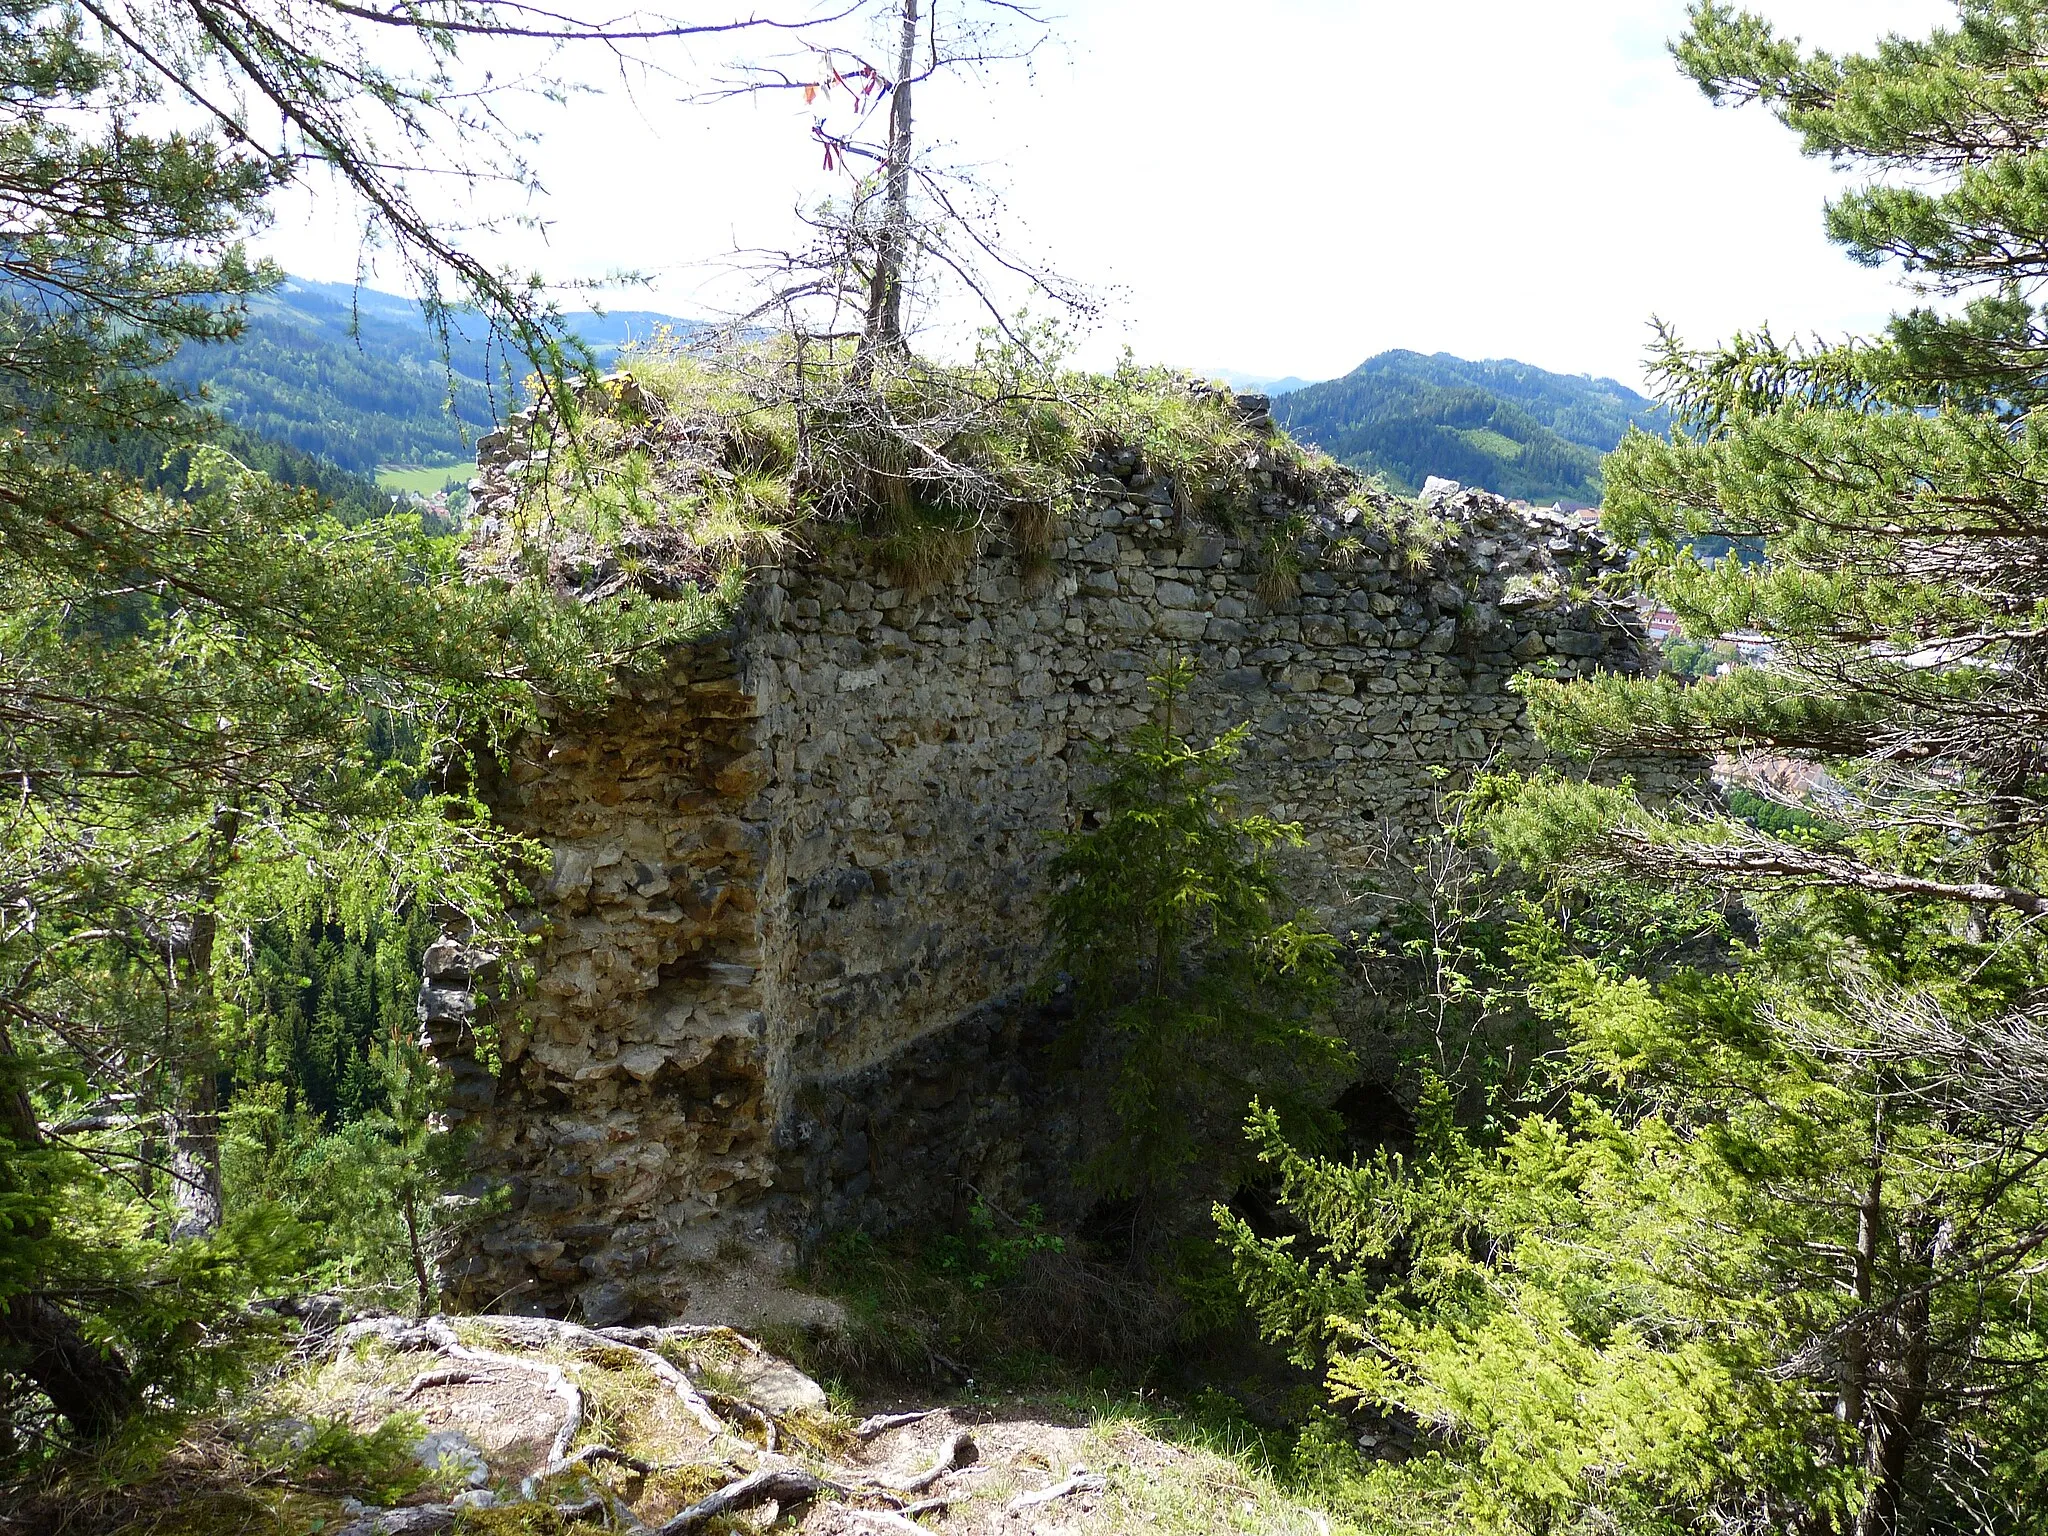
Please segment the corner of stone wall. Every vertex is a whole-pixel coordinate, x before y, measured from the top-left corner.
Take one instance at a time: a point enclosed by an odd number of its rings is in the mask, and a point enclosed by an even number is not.
[[[1147,676],[1172,654],[1197,663],[1188,727],[1196,735],[1251,724],[1240,789],[1244,802],[1305,826],[1313,852],[1300,895],[1339,922],[1360,871],[1433,814],[1440,765],[1458,772],[1539,755],[1510,679],[1523,670],[1568,677],[1650,666],[1639,624],[1586,594],[1613,557],[1591,529],[1472,491],[1438,502],[1445,538],[1417,560],[1346,508],[1317,513],[1341,558],[1310,567],[1276,594],[1256,541],[1183,522],[1170,483],[1124,454],[1094,464],[1046,569],[1027,581],[1014,553],[992,547],[930,590],[910,590],[851,547],[760,572],[732,634],[678,653],[662,675],[634,682],[607,712],[523,743],[493,800],[506,823],[554,850],[533,914],[545,927],[535,988],[504,1015],[507,1067],[477,1107],[480,1165],[508,1188],[510,1204],[448,1268],[454,1290],[469,1304],[576,1310],[597,1322],[672,1313],[688,1283],[684,1267],[736,1230],[756,1244],[813,1244],[833,1230],[957,1216],[972,1197],[1042,1200],[1089,1135],[1081,1099],[1048,1068],[1059,1008],[1039,1001],[1049,834],[1079,824],[1093,780],[1090,752],[1147,718]],[[453,1019],[465,976],[430,977],[431,1007]]]
[[[541,936],[533,988],[493,1009],[506,1059],[487,1106],[476,1107],[477,1160],[502,1186],[508,1208],[488,1220],[469,1249],[446,1266],[452,1291],[467,1305],[564,1308],[598,1322],[670,1312],[679,1304],[676,1262],[693,1231],[769,1190],[776,1164],[763,1044],[760,912],[773,838],[759,801],[769,778],[756,697],[743,686],[734,635],[680,650],[657,675],[636,677],[602,717],[559,721],[552,732],[520,742],[492,800],[502,821],[551,848],[551,867],[532,908]]]

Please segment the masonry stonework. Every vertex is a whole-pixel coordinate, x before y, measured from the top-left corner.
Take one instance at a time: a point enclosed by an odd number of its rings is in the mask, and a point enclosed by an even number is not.
[[[506,1022],[505,1070],[464,1087],[485,1167],[508,1184],[510,1204],[449,1269],[454,1293],[473,1304],[576,1310],[602,1323],[674,1310],[689,1269],[733,1235],[784,1242],[855,1223],[879,1228],[948,1209],[965,1188],[1029,1188],[1074,1140],[1076,1109],[1037,1068],[1057,1024],[1029,996],[1042,971],[1050,838],[1086,813],[1093,749],[1148,718],[1147,676],[1178,654],[1199,674],[1182,718],[1193,736],[1251,722],[1239,785],[1245,804],[1303,824],[1311,847],[1295,891],[1343,930],[1349,893],[1385,845],[1430,825],[1440,766],[1459,772],[1538,754],[1510,681],[1518,671],[1573,676],[1645,665],[1642,635],[1628,610],[1584,599],[1586,579],[1613,564],[1596,531],[1470,490],[1437,501],[1448,535],[1420,569],[1402,569],[1394,545],[1364,522],[1343,530],[1346,559],[1284,578],[1256,570],[1255,545],[1178,521],[1170,488],[1128,454],[1099,459],[1063,535],[1035,571],[993,547],[939,588],[912,592],[848,550],[757,572],[735,624],[630,682],[603,717],[569,722],[524,744],[493,794],[503,820],[553,849],[536,985]],[[453,944],[430,961],[427,1013],[460,1016],[469,980]]]

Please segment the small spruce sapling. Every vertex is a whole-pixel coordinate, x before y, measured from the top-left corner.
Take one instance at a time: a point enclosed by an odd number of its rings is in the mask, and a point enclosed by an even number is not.
[[[427,1316],[434,1310],[437,1292],[432,1273],[437,1251],[448,1235],[449,1223],[441,1214],[441,1200],[459,1165],[457,1138],[438,1114],[445,1093],[439,1069],[414,1042],[396,1034],[379,1055],[378,1065],[384,1081],[385,1106],[364,1118],[386,1146],[384,1184],[403,1222],[407,1256],[415,1285],[418,1316]]]
[[[1105,775],[1095,792],[1096,825],[1065,835],[1053,865],[1054,964],[1071,978],[1078,1007],[1077,1029],[1106,1043],[1115,1076],[1110,1095],[1120,1133],[1082,1172],[1084,1182],[1116,1198],[1163,1192],[1209,1151],[1236,1146],[1235,1121],[1255,1096],[1275,1105],[1300,1134],[1313,1136],[1325,1116],[1314,1093],[1351,1064],[1347,1047],[1324,1031],[1338,971],[1336,940],[1289,901],[1276,864],[1276,851],[1304,844],[1300,826],[1238,810],[1229,781],[1249,729],[1241,724],[1201,747],[1178,734],[1174,711],[1195,677],[1193,665],[1182,658],[1150,681],[1159,716],[1098,756]]]

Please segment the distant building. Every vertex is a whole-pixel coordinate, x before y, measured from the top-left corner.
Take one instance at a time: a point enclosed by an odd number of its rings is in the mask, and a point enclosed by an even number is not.
[[[1761,632],[1745,630],[1731,633],[1722,637],[1723,641],[1734,646],[1739,660],[1745,665],[1768,666],[1775,658],[1778,642]]]
[[[1651,640],[1660,642],[1680,634],[1682,626],[1677,616],[1669,608],[1657,607],[1644,614],[1645,627]]]

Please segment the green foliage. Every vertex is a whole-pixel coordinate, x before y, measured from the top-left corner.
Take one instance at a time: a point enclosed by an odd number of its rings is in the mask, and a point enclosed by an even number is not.
[[[965,1233],[947,1234],[935,1240],[930,1249],[932,1266],[975,1292],[1016,1279],[1030,1255],[1043,1252],[1064,1252],[1066,1239],[1045,1229],[1042,1209],[1028,1206],[1018,1218],[1007,1218],[980,1198],[969,1209],[969,1224]]]
[[[232,1210],[215,1230],[200,1237],[173,1238],[168,1223],[150,1221],[150,1203],[135,1199],[132,1168],[97,1160],[86,1152],[0,1139],[0,1286],[8,1297],[81,1294],[89,1308],[91,1344],[118,1345],[128,1372],[163,1402],[202,1402],[247,1383],[279,1342],[273,1327],[238,1310],[250,1295],[279,1285],[305,1267],[317,1236],[273,1205]],[[11,1453],[41,1460],[62,1431],[51,1403],[23,1390],[23,1362],[12,1348],[0,1356],[7,1391],[0,1404]]]
[[[1072,372],[1061,365],[1059,336],[1034,328],[1024,343],[985,338],[970,363],[947,365],[897,352],[858,362],[852,349],[778,339],[705,357],[664,336],[621,354],[622,385],[585,393],[572,432],[544,419],[522,480],[521,547],[507,556],[517,568],[569,567],[591,586],[624,569],[660,584],[736,570],[796,538],[855,541],[876,554],[894,579],[919,588],[949,577],[993,538],[1008,541],[1028,571],[1042,564],[1093,455],[1122,452],[1174,488],[1174,513],[1234,528],[1269,494],[1330,499],[1352,490],[1352,480],[1325,458],[1246,420],[1226,394],[1126,362],[1111,376]]]
[[[1443,1085],[1474,1114],[1484,1113],[1488,1100],[1513,1097],[1541,1056],[1545,1042],[1531,1011],[1521,1004],[1512,945],[1513,925],[1522,905],[1522,890],[1513,868],[1491,859],[1473,834],[1467,811],[1484,804],[1489,782],[1483,777],[1471,792],[1440,791],[1435,806],[1440,829],[1398,849],[1399,858],[1367,876],[1358,893],[1363,933],[1354,958],[1366,992],[1380,1001],[1381,1026],[1408,1068],[1427,1081]]]
[[[1513,497],[1598,501],[1601,459],[1633,425],[1661,433],[1668,423],[1658,406],[1613,381],[1561,376],[1511,362],[1471,363],[1442,354],[1431,357],[1397,350],[1374,357],[1343,378],[1307,386],[1274,401],[1275,418],[1293,434],[1359,469],[1384,476],[1395,489],[1413,494],[1429,475],[1443,476]]]
[[[472,476],[473,467],[467,460],[404,467],[382,466],[376,471],[375,484],[385,492],[411,492],[426,496],[443,491],[452,492],[463,487]]]
[[[0,551],[0,706],[10,798],[0,829],[0,1211],[0,1369],[10,1458],[51,1456],[68,1429],[103,1437],[131,1412],[205,1400],[259,1358],[241,1304],[304,1273],[313,1236],[274,1201],[221,1206],[220,1103],[238,1053],[281,1075],[305,1066],[320,1019],[303,1039],[263,1024],[261,962],[315,930],[372,948],[393,913],[437,910],[499,950],[516,975],[523,942],[503,908],[535,850],[494,826],[476,792],[478,763],[556,706],[596,700],[625,659],[719,619],[712,605],[633,598],[566,606],[540,581],[474,581],[416,518],[361,518],[257,471],[161,372],[182,348],[230,343],[276,272],[251,263],[238,241],[300,159],[262,154],[246,137],[153,132],[162,59],[60,7],[0,4],[0,47],[13,88],[0,154]],[[149,25],[179,67],[234,69],[253,93],[283,90],[341,174],[376,178],[348,104],[416,115],[434,108],[372,67],[351,75],[331,48],[289,42],[304,9],[210,11],[212,31],[177,7]],[[434,1172],[424,1079],[410,1069],[387,1078],[368,1130],[388,1143],[386,1192],[402,1206]],[[536,353],[547,338],[540,316],[473,263],[464,272],[503,305]],[[449,254],[386,182],[403,241]],[[341,1024],[329,1031],[336,1107],[347,1090]],[[432,1242],[424,1219],[407,1238],[412,1257]]]
[[[334,1123],[354,1120],[383,1105],[384,1081],[373,1060],[373,1046],[414,1033],[417,990],[424,948],[438,935],[438,925],[417,909],[397,916],[373,918],[358,937],[336,923],[304,928],[280,921],[265,924],[250,934],[253,955],[243,987],[240,1019],[233,1020],[231,1067],[237,1086],[277,1085],[290,1109],[306,1108]]]
[[[1667,670],[1673,676],[1687,681],[1696,682],[1712,676],[1723,666],[1734,667],[1739,662],[1734,646],[1722,642],[1673,636],[1663,641],[1662,648]]]
[[[247,327],[230,347],[186,347],[162,370],[166,378],[197,391],[229,423],[365,476],[374,475],[382,464],[454,459],[468,451],[477,436],[490,429],[493,414],[484,378],[454,371],[443,363],[423,317],[414,315],[412,325],[391,325],[372,307],[355,338],[295,312],[296,285],[258,301]],[[482,367],[482,358],[462,356],[471,367]]]
[[[785,339],[706,359],[664,337],[622,355],[623,383],[601,392],[586,391],[571,431],[550,418],[535,429],[549,451],[524,476],[517,562],[528,568],[580,564],[586,578],[625,567],[658,585],[736,579],[747,561],[783,547],[801,527],[816,538],[859,538],[903,581],[920,586],[952,572],[989,537],[1008,536],[1028,562],[1041,555],[1072,490],[1078,450],[1075,419],[1056,396],[1045,365],[1015,347],[985,347],[972,365],[947,366],[893,353],[873,367],[856,367],[849,351],[801,352]]]
[[[305,1104],[291,1105],[288,1081],[271,1081],[240,1092],[223,1117],[223,1181],[230,1209],[281,1211],[318,1242],[308,1244],[300,1260],[300,1283],[346,1295],[358,1306],[408,1307],[425,1314],[439,1301],[432,1268],[449,1240],[474,1213],[473,1203],[447,1201],[442,1193],[460,1172],[461,1138],[438,1124],[441,1076],[410,1040],[409,1030],[373,1043],[364,1061],[363,1098],[355,1115],[335,1126]]]
[[[1229,792],[1229,772],[1248,730],[1238,726],[1206,746],[1195,746],[1174,731],[1173,707],[1193,676],[1184,661],[1152,682],[1161,717],[1137,729],[1126,744],[1100,754],[1093,827],[1064,836],[1053,866],[1053,963],[1071,977],[1081,1028],[1107,1047],[1114,1076],[1111,1098],[1122,1133],[1082,1174],[1105,1193],[1128,1194],[1161,1190],[1217,1143],[1204,1134],[1218,1114],[1233,1115],[1258,1092],[1289,1106],[1303,1135],[1320,1123],[1314,1095],[1350,1061],[1347,1050],[1322,1027],[1336,972],[1336,942],[1305,914],[1289,910],[1274,854],[1302,843],[1298,827],[1238,811]]]
[[[1573,952],[1553,923],[1532,922],[1517,942],[1530,1002],[1563,1027],[1578,1088],[1559,1111],[1527,1113],[1494,1144],[1475,1140],[1426,1099],[1416,1153],[1345,1166],[1300,1156],[1264,1110],[1252,1122],[1263,1155],[1281,1176],[1283,1204],[1315,1243],[1260,1239],[1228,1212],[1218,1212],[1261,1323],[1307,1361],[1326,1360],[1339,1399],[1413,1416],[1432,1430],[1431,1457],[1407,1477],[1427,1485],[1448,1474],[1458,1516],[1478,1529],[1534,1533],[1596,1522],[1627,1531],[1686,1530],[1715,1510],[1782,1528],[1848,1529],[1884,1490],[1885,1469],[1864,1466],[1851,1381],[1907,1385],[1936,1358],[1944,1363],[1913,1402],[1916,1454],[1904,1494],[1937,1528],[1972,1504],[2012,1521],[2027,1507],[2028,1445],[2048,1407],[2019,1364],[2039,1347],[2021,1235],[2043,1229],[2042,1191],[2025,1173],[2041,1150],[1970,1109],[1971,1093],[1937,1066],[1887,1049],[1853,993],[1817,987],[1815,943],[1839,952],[1828,923],[1793,905],[1734,974],[1675,967],[1656,979]]]
[[[1279,491],[1304,500],[1338,500],[1351,484],[1326,455],[1251,423],[1236,410],[1232,395],[1216,390],[1189,390],[1185,381],[1164,370],[1138,367],[1127,354],[1112,375],[1071,378],[1065,386],[1076,408],[1092,426],[1093,446],[1136,451],[1139,462],[1176,485],[1176,515],[1191,514],[1225,528],[1245,530],[1252,505],[1265,493]]]
[[[1678,1531],[1712,1524],[1885,1535],[1907,1529],[2037,1530],[2043,1399],[2026,1365],[2041,1349],[2027,1255],[2048,1239],[2040,1134],[2042,771],[2035,735],[2042,670],[2040,322],[2018,291],[2002,287],[1952,316],[1903,315],[1881,341],[1798,348],[1760,331],[1703,355],[1666,338],[1663,372],[1679,430],[1667,441],[1632,432],[1606,465],[1608,525],[1639,552],[1635,572],[1699,634],[1759,628],[1779,643],[1773,666],[1685,685],[1671,676],[1527,685],[1538,730],[1572,750],[1686,754],[1759,747],[1827,762],[1844,802],[1825,824],[1731,796],[1749,823],[1638,805],[1628,786],[1504,779],[1476,786],[1473,814],[1503,866],[1543,883],[1516,926],[1511,975],[1566,1048],[1542,1095],[1476,1134],[1427,1097],[1417,1153],[1343,1166],[1295,1150],[1269,1115],[1253,1123],[1300,1233],[1268,1241],[1221,1212],[1243,1282],[1268,1330],[1327,1367],[1339,1397],[1412,1417],[1431,1435],[1429,1456],[1387,1477],[1479,1529]],[[1864,259],[1896,258],[1949,290],[2015,282],[2043,269],[2038,179],[2040,6],[1987,1],[1926,43],[1892,39],[1868,59],[1806,55],[1755,17],[1701,4],[1678,56],[1713,96],[1766,101],[1819,152],[1878,173],[1832,208],[1830,229]],[[1708,910],[1749,891],[1737,932],[1677,946],[1628,941],[1626,922],[1655,930],[1661,890]],[[1752,557],[1706,563],[1707,540]]]
[[[73,442],[70,456],[78,467],[113,471],[150,490],[174,498],[184,498],[207,477],[199,471],[198,456],[207,445],[227,453],[235,462],[279,485],[311,492],[345,525],[358,525],[392,513],[392,501],[374,482],[283,443],[265,439],[232,425],[194,423],[190,434],[182,431],[169,436],[132,434],[110,441],[87,438]]]
[[[1063,1241],[1033,1225],[1017,1227],[991,1211],[992,1222],[957,1232],[943,1227],[881,1239],[854,1230],[836,1235],[810,1264],[806,1282],[839,1300],[848,1315],[847,1327],[830,1335],[773,1339],[773,1345],[818,1374],[866,1383],[967,1380],[1000,1387],[1045,1389],[1078,1370],[1078,1357],[1058,1358],[1034,1326],[1046,1306],[1073,1306],[1072,1291],[1046,1296],[1034,1260],[1063,1253]]]
[[[1886,701],[1872,693],[1823,691],[1781,669],[1745,668],[1688,684],[1666,674],[1641,680],[1604,675],[1573,686],[1524,675],[1513,685],[1528,701],[1532,724],[1549,747],[1579,757],[1624,750],[1698,754],[1758,748],[1831,757],[1855,754],[1888,719]],[[1945,681],[1929,679],[1929,688],[1961,699],[1976,686],[1968,677]]]
[[[314,1424],[300,1442],[284,1446],[283,1468],[291,1477],[357,1497],[380,1507],[398,1503],[426,1485],[431,1477],[416,1455],[425,1426],[416,1414],[398,1413],[387,1416],[370,1431],[357,1431],[344,1417],[325,1418]]]
[[[1727,792],[1726,798],[1729,814],[1765,831],[1782,837],[1802,833],[1826,833],[1835,830],[1827,819],[1810,811],[1768,799],[1738,785]]]

